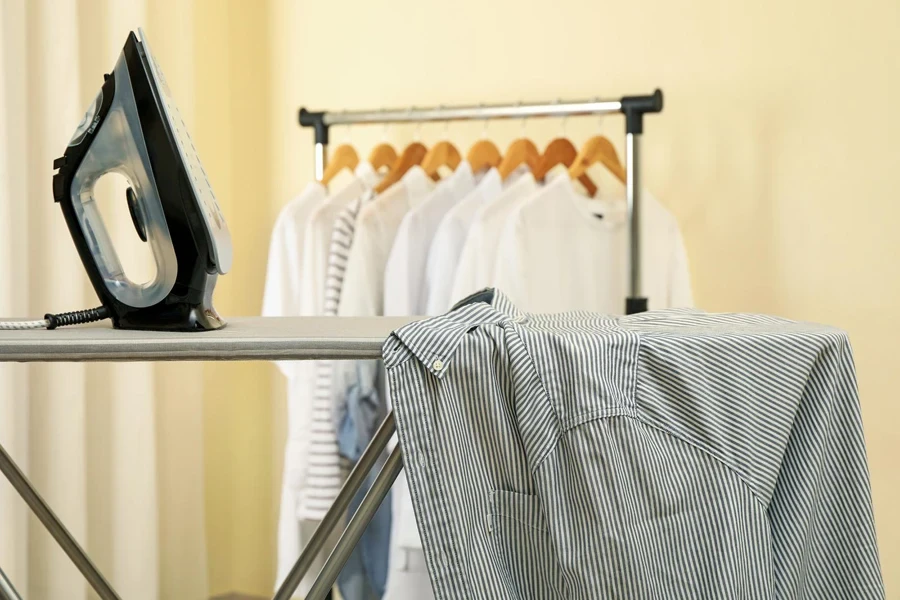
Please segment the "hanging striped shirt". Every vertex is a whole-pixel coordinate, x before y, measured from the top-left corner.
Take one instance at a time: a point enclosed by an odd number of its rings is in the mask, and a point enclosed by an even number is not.
[[[669,310],[618,318],[580,312],[546,316],[521,314],[497,291],[480,292],[448,314],[400,328],[385,344],[384,355],[408,480],[436,598],[656,598],[882,598],[884,594],[876,546],[868,474],[853,362],[847,336],[840,330],[765,316]]]
[[[332,384],[334,364],[330,361],[317,361],[314,367],[315,377],[306,478],[298,512],[300,519],[321,520],[334,501],[344,481],[348,466],[339,454],[333,414],[334,398]],[[364,196],[349,203],[337,216],[333,227],[326,274],[325,297],[323,307],[323,316],[336,316],[348,257],[355,231],[356,218],[362,205],[372,194],[367,192]]]

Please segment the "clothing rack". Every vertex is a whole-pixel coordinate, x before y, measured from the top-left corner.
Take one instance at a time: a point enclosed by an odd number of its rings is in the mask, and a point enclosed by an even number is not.
[[[629,296],[626,300],[625,314],[632,314],[647,311],[647,299],[643,296],[641,287],[640,232],[641,181],[640,144],[645,114],[662,112],[664,94],[658,89],[651,94],[640,96],[626,96],[616,100],[607,100],[534,104],[516,104],[398,109],[367,111],[346,111],[338,112],[299,110],[300,126],[314,128],[314,174],[317,181],[322,181],[327,160],[330,127],[344,125],[501,119],[506,118],[561,117],[620,113],[625,116],[626,147],[625,153],[627,218],[629,225]]]

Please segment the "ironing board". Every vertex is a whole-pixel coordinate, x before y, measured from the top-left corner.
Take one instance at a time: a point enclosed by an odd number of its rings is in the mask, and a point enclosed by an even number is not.
[[[245,317],[229,319],[229,325],[222,330],[194,333],[175,333],[123,330],[115,330],[107,324],[47,330],[0,331],[0,362],[171,361],[359,359],[380,358],[383,342],[393,330],[417,319],[413,317],[391,318],[288,318]],[[275,596],[275,600],[288,600],[335,527],[343,520],[351,501],[382,454],[395,430],[393,415],[388,414],[369,446],[350,474],[341,491]],[[103,600],[121,600],[119,596],[0,444],[0,470]],[[350,554],[402,468],[399,445],[392,451],[368,493],[351,520],[307,596],[311,600],[321,600],[325,598]],[[18,600],[22,599],[0,565],[0,600]]]

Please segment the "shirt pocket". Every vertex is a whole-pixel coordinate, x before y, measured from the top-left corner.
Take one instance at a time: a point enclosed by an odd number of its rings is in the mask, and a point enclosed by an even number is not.
[[[541,502],[539,496],[501,490],[492,490],[490,496],[489,531],[499,563],[504,570],[510,593],[508,597],[529,600],[553,599],[564,598],[564,581]]]

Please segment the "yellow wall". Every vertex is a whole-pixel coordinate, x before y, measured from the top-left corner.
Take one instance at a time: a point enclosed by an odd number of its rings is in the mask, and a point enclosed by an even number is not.
[[[645,173],[647,186],[677,215],[687,242],[697,302],[703,309],[757,311],[829,323],[848,329],[856,351],[882,559],[890,597],[900,597],[900,471],[895,460],[900,447],[895,338],[900,335],[898,258],[900,254],[900,143],[900,4],[895,0],[846,2],[803,0],[721,0],[602,2],[594,0],[543,2],[464,0],[448,3],[408,0],[345,3],[320,1],[272,2],[272,171],[269,221],[311,175],[311,135],[296,126],[296,107],[349,108],[581,98],[665,89],[666,112],[647,121]],[[482,133],[480,123],[451,125],[449,136],[463,147]],[[567,133],[578,143],[597,130],[597,118],[569,120]],[[560,131],[559,122],[528,123],[528,133],[541,144]],[[355,128],[349,134],[356,146],[367,148],[382,135],[381,127]],[[519,133],[519,123],[490,124],[490,135],[504,144]],[[621,120],[610,116],[602,123],[606,135],[621,137]],[[420,130],[425,143],[443,136],[443,125],[428,125]],[[398,143],[410,139],[412,127],[397,127],[387,135]],[[333,142],[347,137],[335,129]]]
[[[235,259],[232,271],[217,284],[215,306],[225,316],[259,314],[270,225],[268,218],[271,201],[269,89],[268,1],[195,0],[196,103],[194,138],[232,232]],[[275,522],[273,491],[271,367],[264,363],[205,363],[204,419],[205,439],[206,520],[210,595],[233,592],[271,593],[274,576]]]

